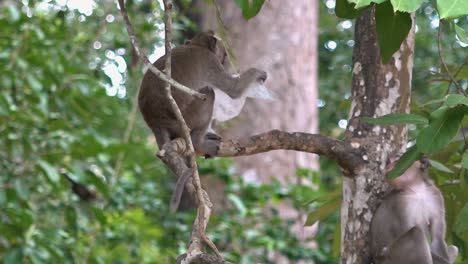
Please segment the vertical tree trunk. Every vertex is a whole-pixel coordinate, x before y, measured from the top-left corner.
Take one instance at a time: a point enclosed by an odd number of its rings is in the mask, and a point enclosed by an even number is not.
[[[266,71],[268,75],[266,86],[278,95],[278,100],[273,102],[253,101],[247,100],[246,104],[238,119],[230,122],[228,127],[225,131],[221,131],[224,138],[240,138],[275,129],[286,131],[300,131],[314,133],[318,132],[317,86],[318,62],[318,0],[296,0],[294,1],[265,1],[259,14],[247,22],[242,16],[241,10],[236,6],[234,1],[218,1],[223,21],[228,31],[233,49],[241,72],[251,67],[256,67]],[[318,169],[318,160],[315,155],[291,151],[275,151],[247,157],[238,157],[234,159],[236,169],[247,181],[260,182],[271,182],[272,177],[284,183],[302,181],[303,178],[295,177],[295,170],[299,167]],[[288,205],[282,204],[279,211],[283,218],[298,218],[297,222],[292,229],[300,239],[310,238],[315,233],[316,227],[304,228],[305,216]],[[207,5],[201,6],[199,2],[200,10],[203,10],[200,23],[203,30],[212,29],[217,27],[215,12],[207,9]],[[281,256],[275,256],[275,263],[290,263],[287,259]],[[221,197],[215,193],[210,192],[210,196]]]
[[[406,126],[384,126],[372,125],[360,122],[359,117],[376,117],[391,113],[409,113],[414,44],[414,16],[413,20],[413,26],[407,38],[402,44],[399,51],[395,53],[388,64],[382,64],[377,41],[374,13],[374,8],[369,8],[364,15],[356,20],[355,37],[356,43],[353,56],[353,68],[352,105],[350,111],[350,117],[345,137],[355,145],[360,145],[366,149],[368,154],[364,159],[369,161],[366,167],[354,178],[343,177],[343,200],[341,214],[342,233],[341,250],[341,263],[370,263],[369,238],[368,234],[372,217],[388,185],[385,178],[385,167],[388,157],[401,152],[406,148],[407,136]]]

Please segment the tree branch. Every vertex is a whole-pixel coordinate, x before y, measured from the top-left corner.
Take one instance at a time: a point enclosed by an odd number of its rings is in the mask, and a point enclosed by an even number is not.
[[[192,175],[192,181],[187,182],[185,186],[190,195],[198,201],[198,210],[191,236],[191,242],[187,253],[180,263],[186,264],[191,263],[202,253],[203,247],[203,242],[207,243],[217,256],[212,258],[222,261],[224,260],[216,247],[206,235],[205,232],[211,212],[212,205],[206,192],[202,189],[197,167],[195,153],[190,134],[190,129],[187,125],[177,104],[171,94],[171,86],[178,88],[198,98],[205,99],[205,96],[176,82],[170,78],[171,74],[171,47],[170,45],[172,0],[164,0],[165,14],[165,75],[161,72],[150,63],[146,56],[144,56],[139,45],[124,4],[124,0],[118,0],[119,6],[126,25],[127,30],[138,57],[145,63],[154,74],[165,82],[165,94],[174,114],[181,125],[183,133],[183,139],[179,138],[172,141],[164,145],[158,156],[166,164],[180,177],[184,175]],[[188,153],[190,163],[188,168],[186,164],[185,157]]]
[[[143,53],[141,49],[135,33],[132,26],[128,16],[126,8],[124,4],[124,0],[118,0],[118,2],[126,27],[128,33],[135,51],[138,56],[142,62],[148,66],[150,71],[156,75],[157,77],[173,86],[174,87],[180,90],[197,98],[205,100],[206,96],[191,89],[177,82],[171,78],[167,76],[153,65],[149,60]]]
[[[289,133],[277,130],[273,130],[268,132],[246,138],[235,140],[230,140],[221,142],[220,149],[217,156],[224,157],[228,157],[249,155],[276,150],[292,150],[313,153],[325,156],[335,161],[344,169],[354,173],[365,161],[363,157],[364,151],[358,147],[354,147],[348,142],[331,138],[318,134],[313,134],[298,132]]]
[[[450,80],[449,85],[450,88],[451,83],[454,83],[456,87],[458,92],[464,95],[465,97],[468,96],[459,83],[455,78],[448,68],[448,67],[443,57],[442,41],[442,23],[439,23],[438,38],[438,51],[440,62],[442,65],[446,73]]]
[[[186,151],[188,148],[188,152],[190,163],[190,167],[192,178],[192,182],[188,182],[189,188],[192,189],[190,185],[193,184],[198,203],[197,217],[194,223],[191,235],[191,241],[186,257],[181,263],[192,263],[192,258],[195,257],[201,253],[203,248],[203,242],[206,242],[221,260],[223,258],[212,241],[206,236],[205,232],[211,212],[212,204],[206,192],[202,189],[196,161],[196,154],[191,140],[190,131],[177,104],[171,94],[171,86],[169,82],[166,82],[165,90],[167,98],[176,117],[182,128],[184,139],[186,143]],[[171,74],[171,48],[170,44],[171,34],[171,21],[172,0],[163,0],[165,12],[165,51],[166,55],[165,68],[165,72],[169,77]],[[183,165],[186,163],[184,162],[179,165]],[[181,173],[179,177],[184,176]]]

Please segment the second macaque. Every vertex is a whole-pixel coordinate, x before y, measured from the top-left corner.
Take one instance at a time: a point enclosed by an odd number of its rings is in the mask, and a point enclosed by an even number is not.
[[[384,199],[375,214],[371,224],[371,253],[375,264],[432,264],[452,264],[458,255],[458,249],[454,246],[447,247],[445,240],[446,225],[445,220],[445,210],[443,198],[439,190],[428,177],[428,160],[416,162],[400,176],[391,181],[393,189]]]

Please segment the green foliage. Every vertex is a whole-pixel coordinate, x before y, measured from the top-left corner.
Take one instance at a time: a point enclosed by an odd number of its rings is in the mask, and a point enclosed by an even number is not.
[[[355,5],[356,4],[351,3],[346,0],[338,0],[336,1],[335,14],[340,18],[344,18],[353,19],[361,15],[361,14],[364,9],[362,9],[356,10]]]
[[[454,24],[455,30],[456,33],[458,37],[461,42],[468,43],[468,35],[466,31],[461,27],[456,24]]]
[[[437,8],[439,12],[440,16],[441,19],[454,18],[463,16],[468,15],[468,2],[463,0],[437,0]]]
[[[318,198],[313,200],[312,202],[319,202],[320,206],[318,207],[309,214],[306,222],[306,226],[314,224],[316,221],[323,220],[329,216],[333,213],[336,212],[341,204],[342,199],[341,193],[341,189],[337,189],[335,192],[324,195]]]
[[[345,18],[355,18],[361,15],[363,9],[372,5],[376,5],[376,10],[375,14],[379,45],[381,53],[382,60],[385,64],[399,48],[411,28],[411,18],[409,13],[414,12],[421,7],[424,0],[337,0],[336,8],[335,12],[338,17]],[[440,19],[455,18],[468,15],[468,2],[461,0],[437,0],[437,7]],[[462,28],[455,24],[455,29],[460,40],[466,43],[467,35]]]
[[[416,160],[420,159],[422,154],[416,146],[412,146],[414,147],[409,148],[401,157],[395,165],[393,169],[388,173],[388,177],[391,179],[403,174]]]
[[[376,6],[375,16],[376,20],[376,28],[381,55],[383,63],[387,63],[395,52],[398,51],[403,41],[407,36],[410,30],[412,25],[412,21],[411,17],[409,13],[399,12],[393,12],[392,6],[390,2],[386,2]]]
[[[384,2],[388,0],[347,0],[351,3],[353,3],[355,4],[355,8],[358,9],[368,6],[372,3],[374,3],[379,4]]]
[[[234,0],[236,4],[242,11],[242,13],[245,19],[250,19],[256,16],[261,9],[262,5],[263,7],[264,0],[251,0],[253,1],[245,0]]]
[[[366,117],[361,118],[364,122],[372,124],[390,125],[401,124],[408,124],[423,125],[428,124],[428,120],[424,117],[419,115],[413,114],[388,114],[381,117],[376,118],[372,118]]]
[[[149,131],[138,116],[134,117],[135,97],[142,72],[129,45],[128,37],[114,5],[99,4],[89,15],[48,1],[31,1],[27,4],[16,3],[0,9],[0,25],[4,33],[0,39],[0,67],[3,71],[0,86],[0,259],[5,263],[170,263],[186,249],[195,212],[169,214],[168,203],[173,180],[165,166],[154,157],[156,150]],[[229,160],[224,159],[200,160],[200,171],[203,177],[214,177],[224,181],[231,205],[228,210],[215,214],[210,222],[209,235],[221,249],[228,260],[238,263],[267,263],[267,256],[273,252],[280,252],[291,260],[312,260],[316,263],[338,263],[340,235],[339,218],[339,170],[327,160],[321,160],[321,174],[301,168],[296,174],[311,181],[317,189],[291,183],[285,187],[277,182],[266,184],[247,184],[231,173]],[[320,96],[328,110],[320,112],[321,128],[326,134],[339,137],[344,130],[337,127],[338,120],[346,118],[349,101],[347,94],[351,81],[352,27],[335,27],[338,21],[332,16],[321,16],[320,55]],[[447,207],[448,233],[461,249],[466,251],[466,209],[462,210],[467,200],[467,180],[461,165],[468,169],[467,156],[460,138],[456,137],[438,151],[431,154],[431,161],[435,170],[431,173],[443,192]],[[429,85],[430,77],[440,78],[427,70],[437,65],[437,56],[428,34],[434,31],[420,21],[416,52],[414,77],[416,102],[431,99],[446,91],[446,85]],[[129,12],[142,45],[150,53],[163,42],[157,36],[161,31],[161,13],[156,1],[128,1]],[[269,204],[287,203],[310,214],[309,221],[321,219],[316,248],[305,247],[289,230],[297,219],[284,220],[275,209],[264,210]],[[448,37],[445,42],[453,47],[445,59],[457,80],[466,79],[468,66],[459,70],[458,61],[464,53]],[[82,202],[70,189],[65,173],[75,180],[97,190],[98,199],[91,203]],[[455,112],[466,105],[464,98],[451,94],[445,99],[448,109]],[[115,65],[122,80],[117,83],[102,71],[108,65]],[[428,119],[435,109],[433,104],[419,107],[419,115]],[[260,0],[247,7],[249,16],[254,16],[261,8]],[[175,17],[174,28],[190,26],[186,18]],[[328,41],[335,41],[338,45],[333,49],[324,47]],[[429,126],[445,113],[441,113],[429,121]],[[462,28],[467,19],[456,22]],[[321,14],[329,11],[321,5]],[[460,123],[465,128],[467,119]],[[238,1],[245,7],[245,1]]]
[[[441,115],[432,115],[433,119],[428,126],[421,130],[417,138],[417,144],[418,148],[421,152],[429,154],[439,150],[444,147],[454,138],[458,131],[462,120],[467,109],[461,106],[460,107],[452,108],[441,109],[441,112],[433,112]]]
[[[417,10],[420,7],[424,0],[390,0],[393,7],[394,12],[400,11],[403,12],[413,12]]]

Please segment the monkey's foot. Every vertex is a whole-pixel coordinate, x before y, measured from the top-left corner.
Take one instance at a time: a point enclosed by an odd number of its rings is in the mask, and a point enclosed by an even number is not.
[[[205,135],[205,139],[208,140],[216,140],[220,141],[223,139],[220,136],[214,133],[210,132],[209,132]]]
[[[208,133],[205,137],[205,139],[201,147],[201,152],[204,154],[205,158],[211,158],[216,156],[219,150],[219,147],[221,142],[221,138],[215,134],[208,135]],[[209,138],[207,137],[213,137],[213,139]],[[216,135],[216,139],[215,137]]]

